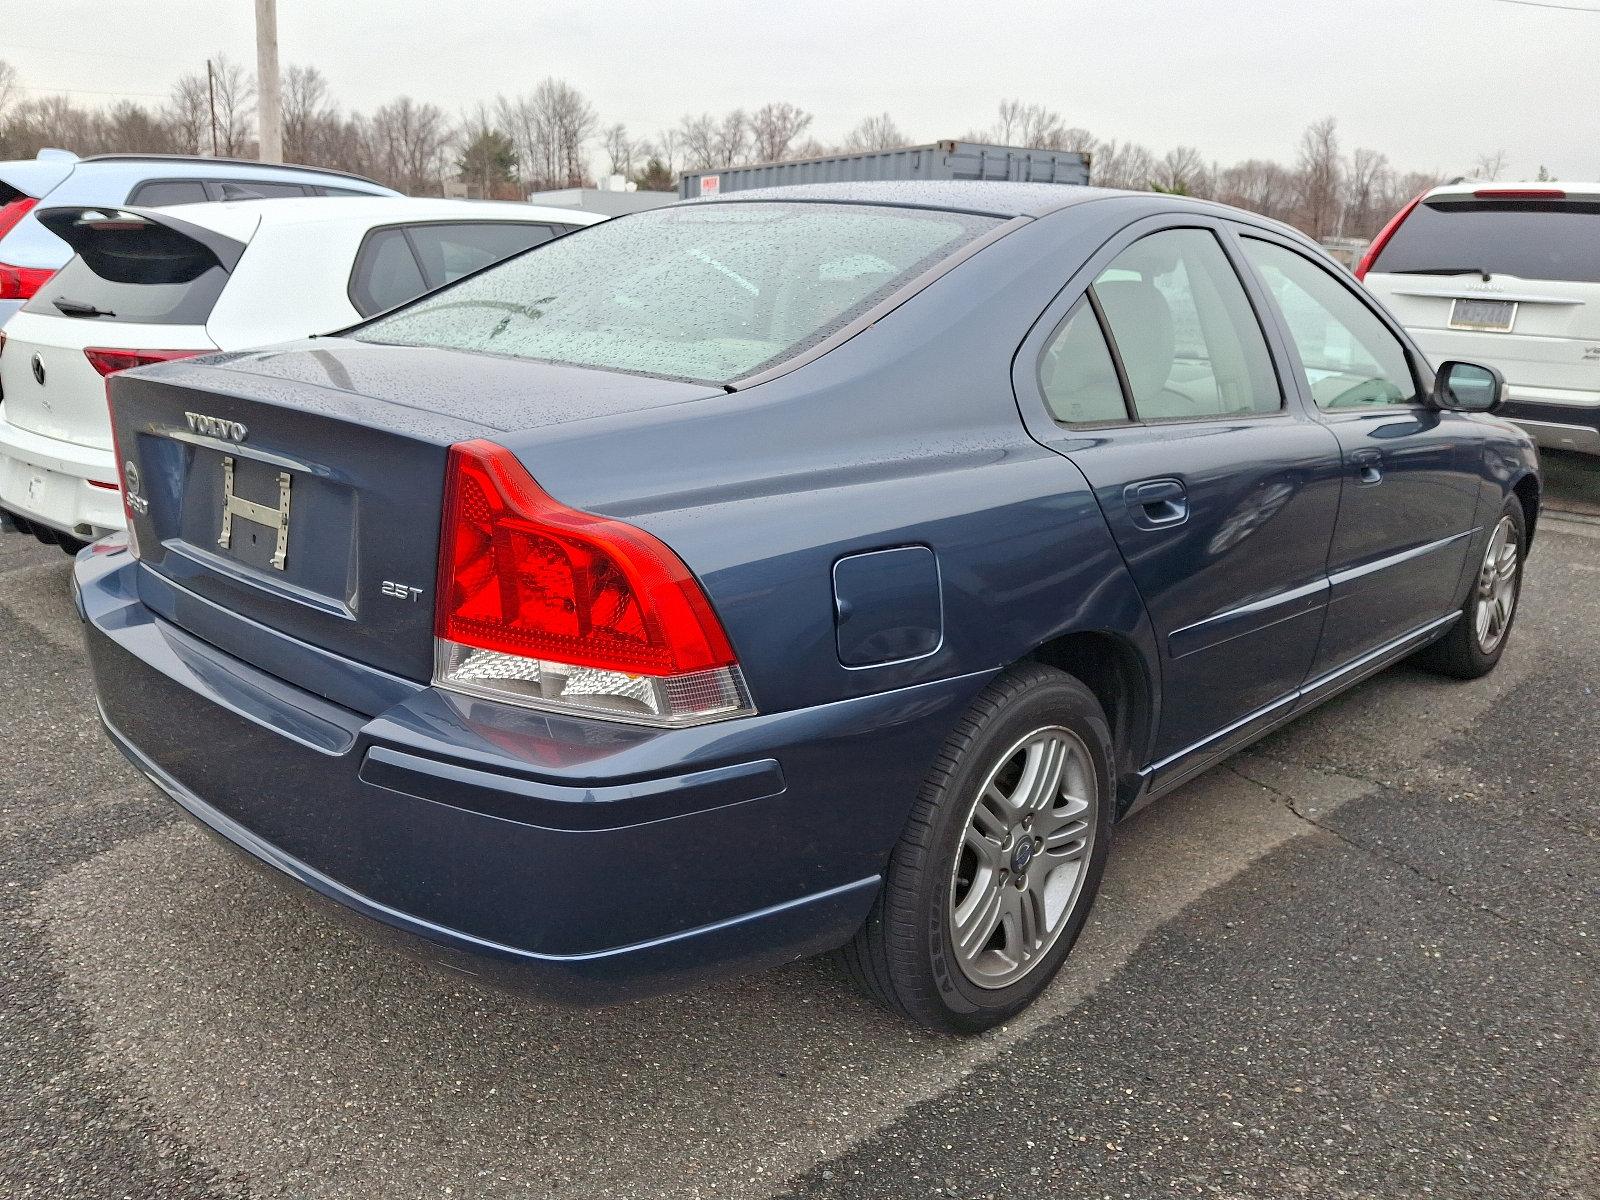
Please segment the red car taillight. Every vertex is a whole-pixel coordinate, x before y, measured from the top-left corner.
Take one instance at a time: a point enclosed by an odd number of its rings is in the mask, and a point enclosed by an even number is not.
[[[510,451],[485,440],[452,446],[447,471],[436,611],[436,683],[509,702],[659,725],[688,725],[753,713],[740,669],[725,632],[697,580],[672,550],[648,533],[623,522],[565,507],[544,492]]]
[[[53,268],[36,268],[15,266],[0,262],[0,300],[27,300],[32,298],[40,286],[55,273]],[[39,202],[34,198],[20,197],[0,206],[0,238],[4,238]]]
[[[210,352],[206,350],[135,350],[114,348],[90,347],[83,350],[87,359],[103,377],[116,372],[160,362],[173,361]]]
[[[1372,241],[1353,272],[1358,280],[1364,280],[1379,255],[1401,225],[1428,193],[1424,192],[1416,196],[1391,218]]]

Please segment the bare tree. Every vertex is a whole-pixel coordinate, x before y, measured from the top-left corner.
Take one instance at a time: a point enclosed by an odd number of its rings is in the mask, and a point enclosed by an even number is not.
[[[1297,185],[1292,173],[1280,164],[1266,160],[1250,159],[1219,171],[1216,184],[1215,198],[1225,203],[1249,210],[1274,219],[1288,219],[1297,200]]]
[[[211,148],[211,124],[207,80],[204,74],[190,74],[181,77],[172,85],[167,102],[162,111],[180,153],[193,154],[208,153]]]
[[[709,112],[698,116],[684,115],[678,129],[678,136],[686,171],[698,171],[712,169],[720,165],[718,158],[718,121]]]
[[[328,166],[341,165],[331,159],[332,145],[336,143],[339,124],[337,111],[329,100],[326,79],[316,67],[295,65],[288,68],[283,79],[282,117],[284,158],[289,162]]]
[[[1179,146],[1169,151],[1157,164],[1151,179],[1152,186],[1163,192],[1185,195],[1200,195],[1204,189],[1201,185],[1206,171],[1205,161],[1197,149],[1187,146]]]
[[[454,138],[443,110],[435,105],[403,96],[377,110],[371,119],[370,134],[379,174],[383,181],[403,192],[414,195],[438,195],[442,190],[445,152]]]
[[[4,119],[9,108],[16,99],[20,86],[15,68],[8,62],[0,59],[0,120]]]
[[[755,159],[764,162],[780,161],[790,156],[791,148],[803,132],[811,125],[813,118],[811,114],[788,102],[767,103],[752,115],[749,122]]]
[[[857,153],[891,149],[908,144],[910,139],[895,123],[887,112],[863,119],[846,137],[843,149],[848,152]]]
[[[1343,184],[1345,217],[1345,231],[1352,236],[1370,237],[1375,235],[1388,215],[1380,200],[1387,186],[1388,177],[1391,173],[1387,156],[1377,151],[1366,148],[1358,148],[1353,151],[1345,168]]]
[[[1102,186],[1138,190],[1148,189],[1157,169],[1156,157],[1148,148],[1134,143],[1119,143],[1114,140],[1101,144],[1094,163],[1094,181]]]
[[[642,144],[636,143],[630,136],[624,124],[616,123],[607,128],[602,137],[602,145],[609,161],[609,174],[632,175],[635,156],[641,152]],[[648,150],[643,153],[648,157]]]
[[[749,120],[743,108],[733,110],[724,115],[718,127],[716,137],[716,166],[735,166],[749,160],[750,132]]]
[[[1497,181],[1504,172],[1508,164],[1508,156],[1505,150],[1500,149],[1492,152],[1481,153],[1477,156],[1471,173],[1477,178],[1487,181]]]
[[[554,168],[550,176],[561,186],[582,186],[588,179],[586,143],[597,134],[599,123],[598,115],[592,104],[572,85],[552,77],[544,80],[535,89],[534,100],[548,137],[549,166]]]
[[[1308,126],[1301,136],[1298,160],[1298,171],[1301,227],[1312,236],[1320,239],[1335,233],[1339,224],[1342,165],[1335,117],[1329,116]]]
[[[254,152],[253,130],[255,126],[255,84],[253,74],[219,53],[213,61],[213,71],[218,154],[230,157],[252,157]]]

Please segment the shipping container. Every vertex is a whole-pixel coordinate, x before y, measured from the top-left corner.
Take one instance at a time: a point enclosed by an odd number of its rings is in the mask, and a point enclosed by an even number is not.
[[[1089,182],[1089,156],[1082,152],[1035,149],[961,141],[942,141],[933,144],[869,152],[836,154],[816,158],[685,173],[679,184],[679,196],[688,199],[763,187],[830,182],[925,180],[992,180],[1084,185]]]

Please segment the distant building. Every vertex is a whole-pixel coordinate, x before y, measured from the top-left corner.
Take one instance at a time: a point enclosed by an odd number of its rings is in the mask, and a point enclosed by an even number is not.
[[[676,203],[679,197],[673,192],[638,191],[634,184],[620,175],[612,175],[603,180],[600,186],[593,188],[579,187],[536,192],[527,196],[528,203],[556,207],[565,207],[607,216],[615,216],[644,211]]]

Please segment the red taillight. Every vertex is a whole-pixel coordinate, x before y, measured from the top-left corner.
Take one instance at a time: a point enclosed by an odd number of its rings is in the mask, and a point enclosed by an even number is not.
[[[1421,193],[1408,202],[1381,230],[1371,243],[1357,265],[1354,274],[1358,280],[1364,280],[1387,243],[1411,213],[1421,202],[1427,193]]]
[[[672,550],[648,533],[623,522],[565,507],[544,492],[510,451],[484,440],[453,445],[448,461],[436,613],[439,682],[513,701],[667,724],[695,723],[751,711],[731,644],[696,579]]]
[[[29,300],[35,295],[40,287],[55,273],[52,269],[19,267],[0,263],[0,299],[11,300]]]
[[[23,267],[0,263],[0,300],[26,300],[32,298],[40,286],[54,274],[54,269]],[[0,238],[4,238],[39,202],[33,198],[21,197],[0,206]]]
[[[19,197],[0,207],[0,239],[9,233],[38,203],[37,199],[28,197]]]
[[[1530,189],[1526,188],[1482,188],[1474,191],[1473,196],[1477,199],[1506,200],[1562,200],[1566,198],[1566,193],[1563,189],[1549,188]]]
[[[108,376],[116,372],[155,363],[182,359],[208,353],[208,350],[136,350],[113,348],[91,347],[84,350],[85,356],[102,376]]]
[[[130,466],[137,474],[137,467],[125,458],[117,444],[115,413],[111,398],[111,380],[108,376],[105,381],[108,418],[111,430],[111,450],[116,463],[119,490],[123,505],[128,543],[128,547],[135,558],[141,557],[135,522],[136,509],[142,511],[148,508],[148,501],[144,499],[141,491],[134,495],[130,494],[128,474]]]

